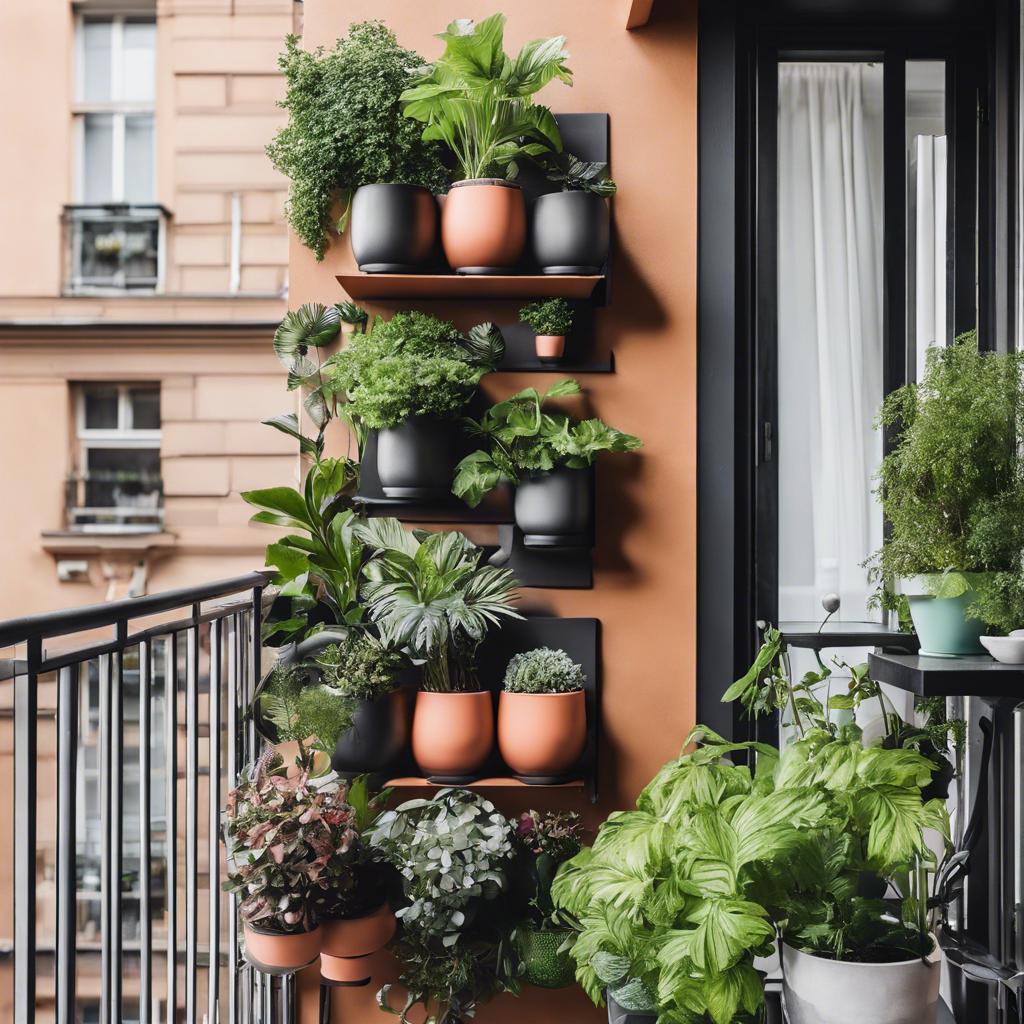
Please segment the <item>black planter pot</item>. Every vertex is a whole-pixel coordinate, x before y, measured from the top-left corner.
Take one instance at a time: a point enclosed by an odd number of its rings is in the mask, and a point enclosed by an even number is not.
[[[354,714],[352,727],[338,738],[331,765],[339,774],[346,775],[379,772],[391,767],[406,751],[410,732],[412,703],[410,690],[402,687],[375,701],[360,701]]]
[[[383,492],[388,498],[410,498],[432,500],[449,498],[457,453],[458,431],[455,422],[425,417],[412,417],[394,428],[379,431],[377,438],[377,472]]]
[[[367,273],[407,273],[425,270],[431,261],[437,239],[438,211],[436,199],[428,189],[418,186],[399,184],[375,184],[360,187],[354,192],[349,229],[352,252],[360,271]]]
[[[594,476],[593,468],[575,469],[560,467],[549,472],[522,479],[516,487],[514,506],[516,524],[522,532],[524,545],[528,547],[587,548],[593,545]]]
[[[601,273],[608,255],[610,234],[609,208],[606,200],[589,192],[571,191],[552,193],[540,196],[534,201],[531,228],[531,248],[534,259],[545,274],[583,274],[592,275]]]
[[[606,990],[606,999],[609,1024],[652,1024],[657,1018],[657,1013],[632,1011],[626,1010],[617,1002],[611,992]]]

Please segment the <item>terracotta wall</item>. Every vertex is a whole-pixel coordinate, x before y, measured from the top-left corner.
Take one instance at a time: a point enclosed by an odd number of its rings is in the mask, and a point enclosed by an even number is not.
[[[526,604],[562,615],[598,616],[604,624],[601,801],[592,809],[570,791],[492,794],[506,813],[517,812],[528,799],[533,805],[579,807],[592,823],[629,804],[659,765],[675,754],[694,719],[695,519],[696,1],[659,4],[648,27],[627,33],[625,0],[520,0],[507,6],[506,50],[513,51],[532,38],[566,33],[576,82],[571,90],[554,82],[541,96],[557,112],[609,112],[611,120],[612,171],[620,190],[614,201],[614,303],[597,315],[597,346],[615,350],[617,373],[581,378],[596,415],[645,439],[641,454],[609,458],[600,466],[595,584],[591,591],[527,591]],[[496,5],[478,0],[416,4],[403,0],[306,0],[305,46],[330,45],[351,21],[379,17],[395,28],[401,42],[431,58],[441,51],[434,34],[454,17],[484,18]],[[334,246],[321,266],[293,239],[290,256],[291,307],[313,300],[333,302],[343,297],[333,275],[352,266],[347,241]],[[551,993],[531,990],[518,1001],[503,997],[480,1013],[480,1021],[599,1019],[578,989]],[[510,321],[518,304],[433,303],[419,306],[467,325],[484,318]],[[380,1020],[369,990],[357,990],[335,997],[334,1020],[350,1023]],[[535,375],[495,375],[486,382],[486,390],[497,398],[539,381]],[[303,979],[304,1020],[315,1020],[315,974]]]

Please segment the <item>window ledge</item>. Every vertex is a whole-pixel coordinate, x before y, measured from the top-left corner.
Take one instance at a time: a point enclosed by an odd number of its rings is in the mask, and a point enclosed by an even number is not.
[[[41,532],[42,549],[53,555],[134,554],[144,555],[172,551],[178,542],[176,535],[165,531],[108,533],[91,533],[75,530],[48,530]]]

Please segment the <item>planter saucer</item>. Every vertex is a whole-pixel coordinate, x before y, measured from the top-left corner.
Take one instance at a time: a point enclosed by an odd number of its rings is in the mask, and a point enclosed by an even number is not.
[[[410,274],[425,273],[429,272],[429,268],[426,268],[421,265],[393,263],[370,263],[357,265],[360,272],[370,274]]]
[[[578,775],[568,774],[557,774],[559,775],[539,776],[514,775],[517,780],[525,785],[532,786],[561,786],[578,778]]]
[[[432,784],[451,786],[452,785],[458,786],[465,785],[475,782],[480,776],[476,774],[452,775],[436,775],[432,774],[426,776],[428,782]]]
[[[321,974],[320,981],[321,985],[338,988],[355,988],[364,987],[368,985],[372,979],[370,977],[358,981],[350,982],[335,981],[324,977]]]
[[[573,265],[557,265],[541,268],[543,274],[548,275],[581,276],[593,276],[602,274],[602,268],[593,266]]]
[[[591,549],[592,545],[591,537],[583,534],[571,535],[523,534],[523,542],[526,547],[535,548]]]

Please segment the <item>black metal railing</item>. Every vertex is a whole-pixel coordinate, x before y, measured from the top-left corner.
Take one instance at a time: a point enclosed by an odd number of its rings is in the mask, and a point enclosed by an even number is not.
[[[7,983],[17,1022],[53,1017],[59,1024],[97,1018],[104,1024],[174,1022],[286,1022],[294,1018],[293,979],[272,979],[249,968],[240,957],[235,898],[221,892],[220,809],[224,793],[260,741],[245,712],[261,671],[260,626],[266,575],[253,574],[167,593],[0,622],[0,750],[13,750],[12,820],[0,823],[13,847],[13,941],[0,939],[0,1004]]]

